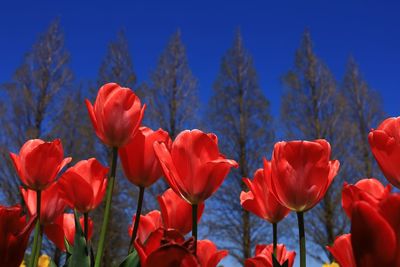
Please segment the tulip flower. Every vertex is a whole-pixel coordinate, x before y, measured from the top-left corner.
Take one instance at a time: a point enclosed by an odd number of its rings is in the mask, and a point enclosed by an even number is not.
[[[270,180],[272,192],[280,203],[290,209],[297,212],[299,231],[300,253],[300,267],[306,267],[306,255],[303,213],[316,205],[324,196],[337,173],[339,168],[339,162],[336,160],[330,160],[331,152],[330,144],[326,140],[320,139],[313,141],[301,141],[279,142],[275,144],[273,153],[272,164],[272,175]]]
[[[106,191],[107,181],[106,176],[108,172],[108,168],[104,167],[94,158],[80,161],[66,171],[59,180],[60,188],[60,194],[70,208],[75,209],[82,213],[87,213],[97,207],[101,202]]]
[[[387,179],[391,184],[400,189],[400,121],[400,117],[395,118],[393,117],[385,120],[379,125],[377,129],[371,131],[368,136],[368,140],[373,154],[380,168]]]
[[[44,232],[48,238],[56,245],[58,249],[65,252],[66,251],[64,239],[65,237],[69,244],[73,246],[74,244],[75,229],[75,225],[74,214],[70,213],[65,213],[56,218],[54,222],[44,227]],[[90,240],[92,236],[93,230],[93,222],[90,218],[88,221],[88,239]],[[84,227],[84,217],[80,217],[80,223],[83,230]]]
[[[9,153],[12,161],[22,183],[30,189],[38,191],[46,188],[55,180],[57,175],[65,165],[71,161],[71,157],[65,158],[62,145],[60,139],[57,139],[51,142],[46,142],[39,139],[34,139],[26,142],[21,148],[19,154]]]
[[[228,255],[228,251],[226,250],[220,250],[218,251],[216,246],[212,241],[208,240],[201,240],[197,241],[197,257],[201,267],[216,267],[222,259]]]
[[[60,183],[56,182],[46,189],[42,191],[41,203],[40,210],[40,224],[44,226],[51,223],[55,221],[55,219],[63,213],[66,206],[65,202],[61,196],[59,188],[59,184]],[[37,200],[35,191],[29,189],[25,189],[21,187],[20,190],[29,213],[32,217],[36,215],[36,206]]]
[[[86,105],[96,134],[103,143],[111,147],[121,147],[129,142],[133,137],[140,125],[142,120],[145,108],[145,105],[141,106],[140,99],[135,95],[131,89],[122,87],[115,83],[106,83],[99,90],[93,107],[89,100],[86,100]]]
[[[340,265],[340,266],[353,267],[357,267],[355,263],[354,256],[352,248],[351,239],[351,234],[345,234],[336,238],[333,245],[331,246],[327,246],[326,248]]]
[[[35,223],[35,217],[31,217],[30,221],[26,223],[26,216],[22,216],[22,208],[18,205],[10,207],[5,207],[0,205],[0,252],[1,266],[14,267],[18,267],[22,263],[28,243],[30,234],[32,230]]]
[[[138,234],[136,238],[132,240],[134,241],[138,239],[143,245],[145,243],[150,234],[158,229],[163,227],[163,225],[160,211],[156,210],[154,210],[145,215],[141,215],[140,222],[138,229]],[[129,227],[128,231],[130,236],[132,236],[133,230],[133,225],[135,224],[136,216],[137,215],[134,215],[132,221],[132,226]]]
[[[347,216],[351,219],[352,208],[354,203],[359,200],[367,201],[371,205],[378,206],[379,202],[387,197],[390,193],[391,189],[390,184],[384,187],[381,182],[374,178],[367,178],[359,181],[353,185],[345,183],[343,187],[342,194],[342,205],[345,212]]]
[[[255,253],[255,257],[251,258],[245,260],[245,267],[274,267],[272,258],[273,252],[273,244],[267,245],[256,245]],[[282,265],[288,260],[288,267],[292,267],[293,265],[296,253],[293,251],[287,251],[285,246],[282,244],[278,244],[275,258],[276,258],[278,262]]]
[[[192,228],[192,223],[191,219],[192,207],[191,205],[181,198],[169,187],[162,195],[157,197],[157,199],[161,209],[161,213],[164,227],[167,229],[175,229],[184,235],[190,232]],[[199,203],[197,217],[197,221],[199,221],[203,212],[205,206],[204,203]]]
[[[384,267],[400,266],[400,237],[400,212],[400,194],[392,194],[380,202],[377,208],[364,201],[358,201],[353,205],[352,212],[351,237],[352,245],[356,266],[371,267],[379,266]]]
[[[161,129],[154,131],[152,129],[145,127],[140,127],[137,132],[129,143],[119,149],[119,154],[125,175],[130,182],[139,187],[148,187],[155,183],[162,175],[161,167],[157,158],[156,158],[153,146],[154,142],[164,142],[169,150],[172,142],[167,132]]]
[[[180,196],[192,205],[192,234],[197,241],[197,214],[198,204],[203,202],[213,194],[220,186],[232,167],[238,168],[238,164],[233,160],[227,159],[219,152],[217,136],[213,134],[206,134],[199,130],[185,131],[179,133],[172,145],[171,152],[165,143],[154,142],[154,150],[161,164],[166,179],[172,189]],[[195,243],[195,252],[196,248],[197,243]]]

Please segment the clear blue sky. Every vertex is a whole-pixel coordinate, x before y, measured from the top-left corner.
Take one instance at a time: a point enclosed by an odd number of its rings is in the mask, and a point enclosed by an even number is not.
[[[86,81],[95,80],[100,63],[105,53],[108,42],[114,38],[118,30],[124,29],[128,38],[136,72],[140,82],[146,80],[150,71],[154,68],[159,55],[173,32],[180,27],[187,49],[190,65],[199,82],[201,99],[204,103],[208,99],[213,82],[218,72],[221,56],[231,46],[235,30],[240,27],[247,47],[254,58],[261,85],[271,102],[273,114],[278,115],[282,88],[280,77],[293,65],[293,57],[305,27],[310,30],[314,41],[316,53],[324,60],[335,74],[337,79],[341,81],[348,56],[352,54],[359,63],[365,77],[372,87],[376,88],[382,95],[386,112],[390,115],[400,115],[399,105],[400,95],[400,1],[330,1],[326,0],[292,1],[268,1],[264,0],[238,1],[153,1],[137,0],[135,1],[2,1],[0,8],[0,83],[8,81],[17,66],[21,63],[23,55],[31,46],[37,38],[38,34],[46,29],[50,21],[58,17],[65,32],[66,45],[71,54],[71,66],[75,74],[76,81]]]

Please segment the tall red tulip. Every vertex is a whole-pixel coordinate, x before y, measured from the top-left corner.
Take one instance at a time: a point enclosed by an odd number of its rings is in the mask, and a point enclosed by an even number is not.
[[[178,230],[181,234],[186,234],[190,232],[192,228],[192,223],[191,219],[192,213],[192,206],[176,194],[173,190],[169,188],[162,195],[157,197],[157,199],[161,209],[161,213],[164,227],[168,229],[174,229]],[[199,222],[205,206],[204,203],[199,203],[197,217]]]
[[[140,99],[135,95],[131,89],[122,87],[115,83],[107,83],[100,88],[95,102],[93,107],[89,100],[86,100],[86,105],[96,134],[104,144],[113,147],[121,147],[130,141],[141,123],[146,105],[141,106]]]
[[[226,250],[217,250],[216,246],[212,241],[208,240],[200,240],[198,241],[197,242],[197,257],[201,267],[216,267],[222,259],[228,255],[228,251]]]
[[[68,206],[82,213],[86,213],[96,208],[101,202],[106,191],[107,183],[106,176],[108,172],[108,169],[102,165],[94,158],[80,161],[66,171],[59,180],[60,188],[60,193],[62,197],[66,202]]]
[[[165,143],[168,150],[170,149],[172,142],[167,132],[161,129],[154,131],[152,129],[145,127],[140,127],[137,132],[129,143],[119,149],[119,154],[124,172],[128,180],[137,186],[142,187],[148,187],[157,181],[162,175],[161,167],[158,160],[155,155],[153,144],[156,142],[161,142]]]
[[[219,152],[217,138],[214,134],[206,134],[199,130],[187,130],[182,132],[177,136],[172,145],[171,151],[169,151],[167,145],[163,143],[154,143],[155,152],[161,164],[166,179],[173,190],[191,204],[197,204],[203,202],[213,194],[220,186],[232,167],[238,167],[238,164],[233,160],[227,159]]]
[[[64,238],[66,238],[69,244],[73,246],[74,245],[75,227],[74,214],[70,213],[65,213],[56,218],[54,222],[44,227],[44,232],[49,239],[62,251],[66,251],[65,245]],[[93,232],[93,222],[89,217],[88,224],[89,229],[88,234],[89,240],[91,239]],[[80,217],[80,223],[83,230],[84,227],[84,217]]]
[[[393,117],[385,120],[380,124],[376,130],[371,130],[368,137],[369,143],[373,154],[378,164],[385,176],[391,184],[400,189],[400,117]]]
[[[352,208],[355,202],[361,200],[368,202],[369,204],[377,207],[380,201],[386,198],[390,194],[391,188],[389,184],[385,188],[380,181],[374,178],[366,178],[359,181],[353,185],[344,183],[346,184],[343,186],[342,195],[342,206],[347,216],[351,219]]]
[[[270,180],[272,174],[271,167],[271,163],[264,159],[264,169],[258,169],[254,174],[254,178],[252,182],[249,178],[243,178],[243,181],[247,186],[250,190],[249,192],[242,191],[240,195],[240,201],[243,208],[253,213],[259,217],[270,222],[271,224],[277,223],[287,216],[290,210],[279,203],[273,193],[272,193],[267,180]]]
[[[26,142],[21,148],[19,154],[10,153],[10,156],[14,164],[16,170],[23,184],[29,188],[36,191],[45,189],[55,180],[57,175],[65,165],[71,161],[71,157],[65,158],[62,145],[60,139],[57,139],[51,142],[46,142],[39,139],[33,139]]]
[[[251,258],[245,260],[245,267],[273,267],[272,255],[273,253],[273,244],[267,245],[256,245],[255,257]],[[282,244],[277,244],[276,259],[281,265],[287,261],[288,261],[288,267],[292,267],[293,265],[296,253],[293,251],[287,251],[285,246]]]
[[[22,216],[22,208],[18,205],[10,207],[5,207],[0,205],[0,266],[15,267],[19,267],[24,257],[25,251],[27,247],[29,239],[30,234],[33,228],[36,217],[32,217],[29,222],[26,222],[26,216]]]
[[[324,196],[339,169],[339,161],[335,160],[330,160],[331,152],[330,144],[326,140],[321,139],[313,141],[301,141],[279,142],[275,144],[273,153],[272,166],[271,187],[272,191],[280,203],[288,208],[297,212],[303,212],[308,210],[315,206]]]
[[[153,210],[145,215],[141,215],[140,222],[138,229],[138,234],[136,238],[137,239],[143,244],[145,243],[150,234],[158,229],[163,227],[163,225],[160,211],[156,210]],[[130,236],[132,236],[133,228],[136,219],[136,215],[134,215],[132,221],[132,225],[129,227],[128,231]]]
[[[333,245],[332,246],[328,246],[326,247],[335,259],[340,265],[340,266],[351,267],[357,267],[355,262],[351,241],[351,234],[345,234],[336,238]]]
[[[66,208],[66,204],[60,194],[58,181],[56,182],[46,189],[42,191],[41,197],[40,220],[40,225],[46,225],[52,223],[57,217],[63,213],[65,208]],[[29,189],[20,188],[25,203],[28,209],[29,214],[32,216],[36,216],[37,204],[36,206],[37,197],[36,199],[37,192]]]

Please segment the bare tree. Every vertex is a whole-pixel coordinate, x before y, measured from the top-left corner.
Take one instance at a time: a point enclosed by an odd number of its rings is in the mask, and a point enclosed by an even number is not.
[[[221,188],[213,198],[212,215],[206,223],[212,235],[224,240],[222,245],[230,249],[231,254],[241,263],[247,258],[251,257],[251,249],[257,243],[261,241],[265,242],[265,231],[267,224],[249,213],[241,207],[239,199],[240,191],[248,190],[242,181],[242,177],[250,177],[256,169],[262,166],[262,158],[271,149],[274,133],[269,108],[269,102],[263,93],[259,85],[257,75],[252,58],[244,46],[239,30],[236,35],[232,46],[222,58],[220,70],[214,85],[213,94],[209,102],[207,121],[211,130],[218,135],[222,151],[232,158],[236,159],[239,164],[239,169],[228,177]]]
[[[308,233],[315,245],[316,250],[311,251],[311,255],[322,261],[320,250],[324,251],[329,258],[330,256],[325,249],[325,245],[333,243],[335,237],[343,232],[346,226],[346,221],[343,215],[340,203],[343,178],[347,177],[349,166],[346,162],[347,156],[351,157],[348,143],[354,135],[354,131],[349,122],[345,112],[345,103],[343,96],[337,91],[335,79],[328,68],[314,53],[310,33],[305,31],[302,42],[296,53],[294,67],[285,75],[283,80],[287,88],[282,98],[281,114],[283,123],[287,131],[287,138],[292,139],[315,139],[324,138],[331,142],[333,153],[332,157],[340,159],[341,166],[340,173],[332,184],[321,203],[307,213]]]

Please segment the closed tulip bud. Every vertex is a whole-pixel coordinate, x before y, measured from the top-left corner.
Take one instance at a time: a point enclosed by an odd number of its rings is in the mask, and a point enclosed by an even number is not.
[[[75,229],[75,225],[74,214],[70,213],[65,213],[56,218],[54,222],[44,227],[44,232],[49,239],[62,251],[66,251],[64,239],[65,241],[65,238],[72,247],[74,245]],[[93,222],[89,217],[88,224],[88,237],[90,241],[93,233]],[[83,230],[84,228],[84,217],[80,217],[80,223]]]
[[[275,144],[273,153],[272,164],[272,176],[270,188],[279,202],[283,205],[292,210],[298,212],[304,212],[314,207],[323,198],[339,169],[339,161],[335,160],[330,160],[331,152],[330,144],[326,140],[321,139],[313,141],[301,141],[279,142]]]
[[[352,248],[351,239],[351,234],[345,234],[336,238],[333,245],[331,246],[327,246],[326,248],[340,265],[340,266],[353,267],[357,267],[355,263],[354,256]]]
[[[150,236],[150,234],[158,229],[163,227],[163,225],[160,211],[156,210],[154,210],[144,215],[140,215],[140,221],[138,231],[136,238],[137,239],[142,243],[144,244],[149,236]],[[136,215],[134,215],[132,220],[132,224],[128,229],[129,235],[132,236],[133,228],[134,222],[135,224]]]
[[[167,132],[161,129],[154,131],[152,129],[145,127],[140,127],[136,134],[128,144],[119,149],[119,154],[124,172],[127,179],[138,187],[149,187],[159,179],[162,175],[162,170],[159,162],[155,154],[153,146],[154,142],[163,142],[166,146],[168,150],[170,149],[172,142]]]
[[[86,213],[96,208],[101,202],[106,191],[107,184],[107,180],[106,176],[108,172],[108,169],[102,165],[94,158],[80,161],[65,171],[59,180],[60,190],[61,197],[64,199],[68,206],[82,213]]]
[[[64,158],[63,148],[60,140],[58,139],[51,142],[45,142],[39,139],[34,139],[26,142],[20,150],[19,155],[12,153],[10,155],[19,177],[24,185],[33,190],[43,190],[53,183],[57,175],[65,165],[71,161],[71,157]]]
[[[197,258],[200,263],[200,267],[217,267],[217,266],[222,259],[228,255],[228,251],[226,250],[217,250],[216,246],[212,241],[208,240],[200,240],[198,241],[197,242]]]
[[[131,89],[122,87],[115,83],[107,83],[100,88],[95,102],[93,107],[89,100],[86,100],[86,104],[89,114],[91,120],[97,136],[105,144],[112,147],[121,147],[128,143],[133,137],[140,125],[144,115],[145,105],[141,106],[140,99],[135,95]]]
[[[217,138],[214,134],[206,134],[199,130],[185,131],[179,133],[172,145],[170,152],[166,144],[155,142],[154,145],[155,152],[161,164],[165,178],[172,189],[179,195],[191,204],[197,204],[203,202],[213,194],[220,186],[232,167],[238,168],[236,161],[228,159],[219,152]]]

